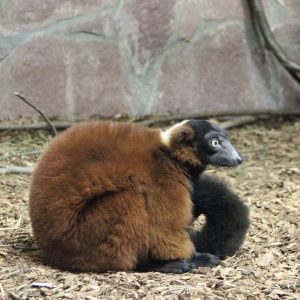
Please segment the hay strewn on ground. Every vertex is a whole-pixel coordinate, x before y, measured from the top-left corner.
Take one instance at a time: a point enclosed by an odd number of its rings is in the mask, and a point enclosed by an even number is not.
[[[300,226],[300,117],[289,120],[276,119],[230,130],[233,142],[245,157],[245,162],[237,169],[216,169],[210,168],[208,172],[225,179],[250,206],[252,223],[247,240],[241,250],[233,257],[229,258],[213,269],[201,268],[192,273],[181,275],[150,273],[138,273],[78,274],[61,271],[46,265],[44,257],[40,251],[26,250],[11,247],[11,245],[34,247],[34,243],[30,228],[27,207],[30,175],[0,174],[0,299],[157,299],[258,299],[300,299]],[[0,132],[0,156],[43,149],[52,137],[45,131],[25,132]],[[0,164],[10,164],[24,166],[34,166],[38,155],[1,159]]]

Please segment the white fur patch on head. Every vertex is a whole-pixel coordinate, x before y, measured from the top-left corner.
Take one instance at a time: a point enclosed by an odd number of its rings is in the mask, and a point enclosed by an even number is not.
[[[164,145],[166,145],[168,147],[170,146],[171,138],[172,134],[174,130],[175,129],[187,123],[190,120],[184,120],[184,121],[177,123],[165,131],[162,131],[161,134],[161,139]]]

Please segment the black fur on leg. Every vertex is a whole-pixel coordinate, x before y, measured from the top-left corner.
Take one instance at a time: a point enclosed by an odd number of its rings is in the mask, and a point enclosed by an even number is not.
[[[180,274],[188,272],[195,268],[193,264],[190,261],[177,259],[179,260],[162,261],[156,260],[158,261],[152,261],[148,264],[147,265],[139,266],[136,271],[143,272],[152,272],[171,273]]]
[[[220,258],[215,255],[207,253],[200,253],[196,251],[193,256],[190,260],[183,260],[177,259],[179,260],[161,261],[153,261],[148,264],[144,266],[140,266],[137,270],[141,272],[154,272],[171,273],[180,274],[188,272],[193,270],[199,267],[213,267],[217,266],[220,262]]]
[[[206,217],[206,222],[201,230],[191,233],[191,237],[198,252],[210,253],[218,256],[222,258],[233,255],[240,247],[244,241],[248,229],[250,224],[249,215],[249,209],[238,196],[232,191],[228,187],[225,183],[215,178],[208,176],[201,175],[192,181],[194,188],[192,195],[192,200],[194,204],[194,218],[196,219],[199,215],[204,214]]]

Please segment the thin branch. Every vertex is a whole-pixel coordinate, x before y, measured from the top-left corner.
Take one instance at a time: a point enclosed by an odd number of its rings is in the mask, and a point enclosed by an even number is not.
[[[13,230],[19,229],[21,227],[18,226],[16,227],[10,227],[0,228],[0,231]]]
[[[27,100],[26,100],[24,96],[16,92],[14,92],[14,94],[31,107],[41,115],[42,117],[51,128],[53,132],[53,135],[56,136],[57,134],[56,128],[55,127],[45,114],[39,109]]]
[[[267,46],[272,52],[276,57],[289,72],[294,79],[300,84],[300,77],[296,74],[300,72],[300,65],[289,58],[284,52],[274,37],[273,33],[272,33],[265,14],[261,0],[248,0],[250,6],[253,14],[254,23],[254,27],[259,28],[261,33],[263,36]]]
[[[300,72],[300,65],[293,61],[289,59],[280,46],[274,37],[272,33],[265,15],[261,1],[262,0],[250,0],[251,5],[252,4],[254,12],[256,15],[256,19],[267,44],[276,56],[282,63],[285,66],[289,69],[293,70],[297,72]]]
[[[242,116],[231,120],[225,121],[219,124],[220,127],[224,129],[230,129],[228,128],[238,127],[243,125],[250,124],[254,123],[260,120],[264,120],[270,118],[270,116],[263,115],[261,116]]]
[[[256,16],[254,12],[254,10],[252,6],[251,0],[249,0],[249,4],[248,4],[250,12],[251,20],[253,24],[255,34],[256,34],[258,40],[259,48],[260,48],[263,60],[266,61],[266,44],[257,21],[256,20]]]
[[[153,120],[148,120],[136,122],[138,124],[145,126],[150,126],[148,127],[154,126],[158,124],[168,124],[172,122],[177,122],[188,119],[204,119],[212,117],[226,117],[233,116],[240,117],[244,116],[255,115],[256,117],[261,116],[293,116],[300,115],[300,110],[296,110],[290,111],[291,110],[283,111],[264,110],[262,111],[245,111],[237,112],[239,111],[229,112],[214,112],[216,113],[207,112],[209,113],[190,114],[189,115],[185,114],[180,114],[173,116],[159,117]]]
[[[0,131],[13,130],[38,130],[42,129],[46,130],[49,128],[48,124],[40,123],[36,123],[34,124],[25,124],[21,125],[17,124],[0,124]],[[70,127],[74,125],[76,123],[68,122],[52,122],[53,126],[55,126],[56,129],[65,129]]]
[[[40,150],[36,151],[28,152],[13,154],[12,154],[1,156],[0,155],[0,160],[5,159],[11,158],[13,157],[17,157],[28,156],[41,154],[43,152]]]
[[[31,286],[33,287],[42,288],[47,288],[51,289],[52,287],[52,289],[57,287],[55,284],[51,283],[39,283],[35,282],[34,284],[33,282]]]
[[[0,169],[0,175],[16,173],[17,174],[32,174],[34,169],[34,168],[27,167],[11,166],[5,166],[1,168]]]
[[[37,247],[30,247],[20,246],[16,244],[2,244],[1,243],[0,248],[10,248],[24,250],[29,250],[33,251],[38,250],[40,249]]]

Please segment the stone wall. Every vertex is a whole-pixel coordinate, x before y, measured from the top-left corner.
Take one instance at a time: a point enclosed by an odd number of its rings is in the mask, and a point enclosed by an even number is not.
[[[262,54],[253,30],[246,0],[70,0],[0,0],[0,119],[35,116],[37,113],[20,101],[12,92],[17,91],[45,112],[49,117],[60,116],[83,118],[93,115],[110,116],[121,113],[132,115],[174,113],[193,113],[227,111],[293,110],[300,108],[300,88],[270,53]],[[290,57],[300,63],[300,0],[262,0],[273,32],[284,50]]]

